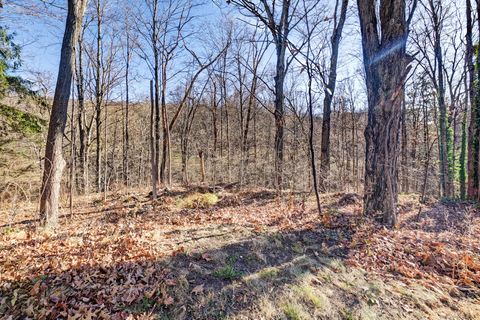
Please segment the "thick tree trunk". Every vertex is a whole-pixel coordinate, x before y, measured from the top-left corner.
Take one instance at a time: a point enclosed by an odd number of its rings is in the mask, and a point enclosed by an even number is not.
[[[399,134],[401,114],[401,106],[404,93],[404,83],[407,73],[407,67],[409,59],[406,53],[406,42],[408,33],[405,12],[405,0],[385,0],[380,3],[380,26],[377,25],[376,8],[376,0],[358,0],[358,5],[361,28],[363,53],[366,77],[368,100],[368,123],[365,131],[366,149],[364,197],[364,212],[370,215],[380,211],[383,215],[383,222],[387,225],[393,227],[397,222],[397,200],[398,196],[397,183],[398,174],[397,169],[397,164],[399,149]]]
[[[65,166],[65,162],[62,152],[62,141],[67,119],[68,105],[69,100],[75,61],[75,50],[78,39],[78,32],[82,22],[87,0],[69,0],[65,31],[63,38],[59,69],[54,98],[50,119],[46,145],[44,171],[42,182],[42,190],[40,202],[40,221],[43,226],[55,226],[58,222],[58,209],[62,174]]]

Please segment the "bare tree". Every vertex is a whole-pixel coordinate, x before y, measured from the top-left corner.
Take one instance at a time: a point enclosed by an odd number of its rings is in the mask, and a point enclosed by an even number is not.
[[[436,87],[439,112],[439,149],[441,176],[441,182],[444,196],[451,198],[454,194],[453,183],[453,174],[449,158],[450,148],[448,128],[449,123],[445,98],[445,87],[444,60],[441,41],[441,36],[443,25],[443,7],[441,1],[432,0],[428,0],[428,12],[432,22],[434,42],[434,53],[436,64],[436,74],[437,80],[434,82]]]
[[[287,46],[289,42],[289,34],[295,24],[293,19],[297,18],[297,11],[300,1],[295,1],[288,0],[282,1],[280,7],[276,6],[276,2],[272,0],[269,4],[267,0],[254,1],[244,0],[227,0],[227,3],[233,3],[245,10],[261,22],[262,22],[272,35],[276,53],[275,84],[275,110],[274,114],[276,130],[275,135],[275,185],[280,191],[283,187],[283,182],[284,140],[285,113],[284,102],[284,83],[288,68],[286,61],[286,56]]]
[[[322,181],[326,178],[330,167],[330,137],[331,115],[331,107],[336,86],[339,49],[342,33],[346,18],[348,4],[348,0],[342,0],[339,17],[338,12],[339,0],[336,0],[333,18],[333,30],[331,38],[331,48],[329,72],[328,76],[322,76],[325,84],[324,93],[323,115],[322,124],[321,156],[321,174],[323,178]]]
[[[58,209],[60,193],[60,186],[65,162],[62,152],[62,142],[66,124],[72,79],[74,71],[75,59],[75,49],[77,44],[79,32],[88,0],[69,0],[67,17],[61,52],[59,69],[54,99],[51,112],[45,154],[45,161],[42,185],[42,190],[40,202],[40,216],[41,224],[45,226],[55,226],[58,222]]]

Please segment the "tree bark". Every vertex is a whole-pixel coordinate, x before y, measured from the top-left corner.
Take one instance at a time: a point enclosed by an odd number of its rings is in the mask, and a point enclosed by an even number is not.
[[[68,105],[69,100],[75,61],[75,50],[78,39],[79,29],[81,25],[87,2],[87,0],[68,0],[68,10],[65,29],[62,46],[59,69],[50,119],[46,145],[44,169],[42,183],[42,190],[40,202],[40,222],[42,226],[47,226],[52,227],[57,224],[59,215],[58,210],[62,174],[65,166],[65,162],[62,152],[62,142],[67,119]]]
[[[358,0],[358,5],[361,29],[363,54],[365,68],[368,103],[368,123],[365,130],[366,150],[364,196],[364,214],[371,214],[382,212],[384,224],[393,227],[397,222],[397,200],[398,196],[397,183],[398,174],[397,169],[401,107],[404,91],[404,83],[408,70],[409,57],[406,53],[406,42],[408,34],[408,28],[406,19],[405,0],[385,0],[380,3],[380,27],[377,21],[375,0]]]

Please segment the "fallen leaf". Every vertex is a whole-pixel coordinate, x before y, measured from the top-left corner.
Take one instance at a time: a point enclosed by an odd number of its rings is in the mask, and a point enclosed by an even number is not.
[[[204,285],[202,284],[200,285],[199,285],[193,288],[192,291],[193,294],[202,294],[204,290]]]

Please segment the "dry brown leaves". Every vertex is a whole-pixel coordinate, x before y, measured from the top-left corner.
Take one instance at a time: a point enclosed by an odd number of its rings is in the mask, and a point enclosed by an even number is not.
[[[115,195],[106,203],[95,201],[89,205],[79,205],[73,217],[64,217],[58,230],[51,232],[36,231],[33,224],[18,228],[12,233],[0,235],[0,316],[27,317],[38,319],[124,319],[133,313],[168,307],[177,303],[172,292],[177,284],[178,273],[168,268],[168,259],[184,252],[183,239],[178,239],[177,231],[183,228],[210,225],[236,225],[259,232],[269,229],[275,232],[303,228],[313,228],[318,218],[316,212],[305,213],[297,204],[290,201],[279,201],[247,194],[249,205],[221,206],[203,210],[177,210],[174,197],[166,197],[154,202],[146,199],[144,195],[139,194],[134,196]],[[197,286],[189,291],[195,295],[202,295],[204,286]],[[207,261],[212,258],[206,253],[202,259]],[[158,229],[162,232],[159,242]]]
[[[184,253],[189,240],[180,239],[178,229],[208,226],[234,225],[258,233],[267,232],[271,233],[326,228],[339,230],[351,236],[342,238],[336,245],[348,250],[348,260],[350,264],[390,276],[427,281],[434,284],[442,283],[476,291],[480,286],[480,241],[474,236],[480,233],[479,213],[468,206],[460,207],[438,206],[417,219],[418,209],[414,207],[401,215],[402,227],[396,230],[388,230],[370,221],[365,222],[361,214],[361,204],[354,202],[341,207],[330,204],[323,210],[328,214],[320,218],[313,203],[305,203],[292,197],[281,200],[274,198],[269,192],[234,194],[214,208],[198,210],[179,210],[175,208],[175,196],[167,196],[156,202],[148,201],[143,193],[132,196],[115,195],[105,204],[80,204],[74,217],[63,217],[61,227],[54,233],[36,231],[31,225],[21,226],[14,233],[0,235],[0,316],[16,318],[27,317],[38,319],[126,319],[129,315],[155,309],[169,308],[179,303],[175,295],[175,288],[183,282],[179,271],[168,268],[168,259]],[[201,296],[206,289],[201,283],[188,288],[192,296]],[[451,222],[468,218],[468,228]],[[205,262],[213,259],[206,253],[200,256]]]
[[[431,285],[449,285],[466,292],[478,295],[480,287],[480,240],[474,235],[480,233],[480,217],[479,212],[468,205],[461,207],[447,204],[425,209],[426,213],[419,215],[417,209],[405,212],[401,216],[402,223],[400,228],[391,231],[375,224],[358,231],[353,237],[348,261],[351,265],[360,266],[368,270],[375,271],[402,277],[407,280],[412,279],[419,279]],[[465,233],[465,228],[460,224],[465,218],[461,215],[468,215],[469,231]]]

